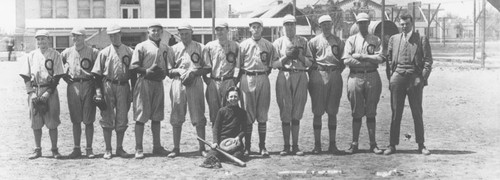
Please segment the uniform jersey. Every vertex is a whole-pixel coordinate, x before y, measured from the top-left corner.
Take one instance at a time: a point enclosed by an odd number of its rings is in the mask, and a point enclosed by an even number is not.
[[[162,81],[144,79],[144,75],[140,75],[135,85],[133,93],[134,98],[133,104],[134,120],[145,123],[150,119],[154,121],[162,121],[164,118],[164,87]],[[131,61],[131,70],[137,67],[148,68],[156,65],[166,71],[169,69],[169,63],[173,58],[173,50],[165,44],[160,43],[158,44],[149,39],[138,44],[134,50]]]
[[[171,124],[174,126],[181,126],[185,121],[185,116],[187,112],[186,106],[189,110],[190,118],[193,125],[198,125],[202,126],[206,125],[206,120],[204,116],[205,107],[203,89],[203,81],[201,76],[195,78],[190,86],[183,86],[179,77],[174,77],[172,82],[170,94],[172,106],[171,119]],[[210,64],[206,62],[202,52],[203,50],[203,45],[192,40],[187,46],[183,43],[178,43],[172,47],[175,56],[172,65],[173,69],[193,70],[194,69],[210,68]]]
[[[244,72],[260,72],[260,75],[253,75],[244,73],[241,78],[240,85],[244,103],[243,108],[247,111],[248,117],[248,123],[250,124],[257,120],[257,121],[263,123],[268,121],[268,113],[270,105],[270,99],[271,93],[270,86],[270,82],[267,74],[263,74],[261,73],[270,71],[273,62],[277,57],[277,53],[271,42],[263,38],[256,40],[250,38],[240,43],[240,58],[237,64]]]
[[[229,87],[234,86],[234,78],[238,77],[239,67],[237,70],[236,62],[239,57],[239,45],[234,41],[227,41],[224,45],[218,40],[209,42],[204,48],[203,51],[203,56],[208,64],[211,68],[211,73],[207,76],[211,77],[205,81],[207,81],[206,97],[209,109],[210,121],[214,122],[218,111],[222,105],[226,91]]]
[[[318,66],[316,69],[309,71],[309,91],[312,103],[311,104],[312,111],[314,115],[322,115],[326,112],[330,115],[336,115],[338,112],[342,91],[343,83],[341,73],[343,69],[344,65],[341,59],[344,47],[344,43],[338,37],[331,35],[326,37],[324,34],[320,34],[309,41],[308,47],[311,51],[313,56],[313,60]]]
[[[76,49],[76,45],[71,47],[66,49],[61,53],[62,59],[66,66],[68,75],[76,81],[68,84],[67,89],[68,106],[70,112],[70,116],[73,123],[80,123],[89,124],[94,122],[95,120],[96,107],[92,101],[94,94],[95,85],[92,79],[91,71],[99,51],[88,46],[83,46],[83,48],[79,50]]]
[[[104,76],[102,84],[103,97],[106,103],[107,109],[101,112],[102,119],[101,119],[100,123],[103,128],[112,128],[120,131],[127,128],[128,118],[128,111],[130,107],[130,103],[128,99],[130,91],[130,85],[128,84],[129,76],[129,70],[132,54],[132,49],[123,44],[117,47],[110,45],[103,49],[99,54],[93,68],[92,73]]]
[[[26,60],[22,62],[21,76],[29,78],[34,86],[35,92],[30,94],[28,100],[30,120],[32,121],[31,127],[34,129],[41,129],[45,124],[50,129],[56,129],[60,123],[59,115],[60,113],[60,109],[59,98],[57,89],[56,87],[48,100],[49,111],[43,115],[36,113],[31,101],[33,98],[41,96],[49,88],[44,86],[45,85],[52,84],[55,76],[64,75],[64,69],[60,53],[50,48],[43,53],[38,49],[31,51],[27,56]],[[45,87],[38,87],[38,85],[43,86]]]
[[[350,101],[353,118],[361,118],[365,116],[368,118],[372,118],[376,116],[377,105],[379,101],[382,87],[380,76],[377,70],[378,64],[366,61],[360,61],[352,57],[352,54],[356,53],[372,55],[378,54],[381,57],[380,39],[374,35],[368,34],[364,37],[359,33],[349,37],[346,42],[343,57],[345,64],[348,65],[351,71],[348,78],[347,84],[348,100]]]
[[[308,78],[305,72],[312,63],[312,56],[310,51],[307,47],[307,40],[303,37],[295,36],[291,39],[285,36],[283,36],[275,41],[273,44],[278,53],[278,59],[273,63],[273,67],[280,69],[276,82],[276,97],[280,111],[280,117],[283,122],[290,122],[293,120],[300,120],[302,117],[307,99],[307,92]],[[301,53],[305,58],[303,63],[297,59],[293,59],[284,64],[282,64],[279,60],[285,57],[287,49],[290,46],[299,48]],[[284,70],[298,70],[296,71],[282,71]]]

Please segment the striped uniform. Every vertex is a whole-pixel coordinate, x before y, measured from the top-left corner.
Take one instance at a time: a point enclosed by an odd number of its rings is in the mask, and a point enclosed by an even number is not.
[[[29,115],[32,125],[31,124],[32,129],[41,129],[45,124],[48,129],[56,129],[60,123],[60,117],[59,119],[60,110],[59,97],[57,89],[56,87],[48,100],[49,111],[42,116],[39,114],[34,114],[35,110],[32,104],[32,99],[43,94],[47,89],[49,87],[39,87],[36,85],[44,86],[53,83],[54,76],[60,75],[64,74],[64,69],[61,57],[59,53],[53,49],[49,48],[43,55],[40,49],[35,49],[28,54],[26,60],[22,62],[20,75],[29,78],[34,86],[35,93],[31,93],[28,97]]]
[[[270,82],[268,76],[268,72],[272,66],[271,62],[278,56],[271,42],[263,38],[256,40],[250,38],[240,43],[240,57],[237,61],[237,67],[241,68],[242,74],[240,85],[243,98],[244,108],[247,111],[249,124],[251,124],[255,121],[265,123],[268,119],[268,113],[270,105],[270,95],[271,97]]]
[[[293,120],[300,120],[302,117],[307,99],[307,94],[308,78],[306,72],[308,67],[312,65],[312,56],[311,52],[307,46],[307,39],[299,36],[295,36],[291,39],[285,36],[275,40],[273,44],[276,49],[278,58],[272,67],[280,69],[276,82],[276,96],[279,108],[280,108],[280,117],[283,122],[290,122]],[[305,63],[303,63],[297,59],[290,60],[285,65],[278,61],[286,56],[286,51],[289,46],[297,47],[301,49],[301,53],[305,58]]]
[[[93,68],[92,73],[94,73],[104,77],[103,80],[103,95],[107,107],[105,111],[101,111],[102,120],[99,122],[103,128],[112,128],[118,131],[126,129],[128,122],[128,111],[130,107],[129,97],[130,95],[130,86],[128,82],[130,78],[129,75],[129,68],[133,51],[132,49],[123,44],[117,47],[110,45],[102,50],[99,54]]]
[[[344,47],[344,43],[338,37],[331,35],[326,38],[324,34],[320,34],[309,41],[308,46],[313,56],[313,60],[318,67],[309,71],[309,87],[308,89],[310,94],[312,105],[312,111],[314,115],[322,115],[326,112],[328,114],[336,115],[338,112],[342,91],[343,83],[341,73],[344,68],[344,64],[341,59]]]
[[[198,125],[202,126],[206,126],[206,119],[204,116],[205,106],[203,90],[203,81],[201,76],[199,76],[194,79],[192,84],[187,87],[182,84],[180,77],[174,77],[171,86],[170,96],[172,105],[171,120],[171,124],[174,126],[181,126],[185,121],[185,117],[187,112],[187,108],[189,108],[189,113],[192,124],[196,126]],[[175,54],[173,65],[173,69],[180,69],[189,70],[205,68],[210,68],[209,62],[205,62],[202,52],[203,48],[203,44],[193,41],[186,47],[183,43],[178,43],[172,47]]]
[[[164,90],[163,81],[145,79],[143,74],[138,77],[138,78],[133,91],[133,104],[134,120],[145,123],[150,119],[153,121],[162,121],[164,118]],[[165,70],[169,69],[168,65],[173,57],[173,52],[171,48],[165,44],[156,45],[154,41],[149,39],[138,44],[134,50],[131,61],[131,68],[139,66],[147,69],[155,65]]]
[[[82,49],[78,50],[74,47],[67,48],[61,53],[62,59],[67,69],[67,73],[74,81],[67,86],[67,94],[68,104],[71,120],[74,123],[78,123],[91,124],[95,121],[96,107],[92,100],[95,93],[95,86],[91,72],[93,66],[99,51],[86,45]]]
[[[353,118],[362,118],[364,115],[368,118],[372,118],[376,116],[377,105],[379,101],[382,87],[380,77],[378,71],[377,72],[378,65],[367,61],[359,61],[351,57],[355,53],[374,55],[372,54],[377,54],[381,56],[380,39],[374,35],[368,34],[364,37],[359,33],[349,37],[346,42],[344,53],[342,58],[351,71],[349,75],[347,84],[348,98],[351,104],[352,114]]]
[[[208,104],[210,117],[210,121],[213,123],[216,118],[218,110],[222,107],[222,103],[224,100],[226,91],[230,86],[235,86],[234,82],[234,78],[237,78],[238,74],[235,70],[236,66],[236,61],[239,57],[239,48],[238,44],[234,41],[227,41],[227,44],[221,44],[218,39],[210,42],[204,47],[203,52],[203,57],[207,63],[207,66],[211,67],[211,72],[209,75],[209,79],[207,79],[206,99]]]

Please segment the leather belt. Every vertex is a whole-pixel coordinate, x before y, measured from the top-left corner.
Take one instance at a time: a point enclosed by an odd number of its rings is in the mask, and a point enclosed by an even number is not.
[[[366,73],[364,74],[368,73],[377,72],[377,69],[360,70],[352,70],[351,68],[350,72],[351,74]]]
[[[283,68],[279,68],[280,71],[291,72],[305,72],[308,70],[304,69],[295,69]]]
[[[234,79],[234,77],[209,77],[212,79],[216,81],[222,81],[230,79]]]
[[[73,83],[74,82],[78,82],[82,83],[83,82],[90,81],[93,79],[87,78],[72,78]]]
[[[32,83],[32,87],[50,87],[51,85],[52,84],[48,84],[38,85],[33,82]]]
[[[336,66],[317,66],[317,67],[312,69],[312,70],[323,71],[334,71],[342,69]]]
[[[112,84],[123,85],[124,85],[128,84],[128,80],[122,81],[116,80],[106,79],[107,82],[111,82]]]
[[[252,76],[261,75],[267,74],[267,72],[265,71],[261,72],[257,71],[252,72],[248,71],[243,71],[243,74]]]

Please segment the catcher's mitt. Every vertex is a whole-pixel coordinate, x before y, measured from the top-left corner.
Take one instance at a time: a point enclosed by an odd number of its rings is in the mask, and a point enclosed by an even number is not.
[[[225,139],[220,143],[219,147],[226,152],[231,153],[235,152],[242,144],[239,138],[235,137],[237,138],[229,138]]]
[[[180,78],[183,85],[188,86],[189,86],[194,82],[195,76],[191,71],[188,71],[183,74],[182,74]]]
[[[293,59],[298,59],[298,58],[300,51],[298,47],[290,46],[288,48],[287,46],[286,52],[286,56]]]
[[[93,98],[93,102],[101,111],[105,111],[107,107],[104,98],[103,98],[98,99],[95,95]]]
[[[40,114],[41,115],[45,115],[45,113],[49,111],[49,107],[47,103],[48,102],[46,102],[39,98],[41,97],[36,97],[32,99],[32,103],[34,111],[34,115]]]
[[[156,65],[153,66],[148,69],[151,70],[151,73],[146,73],[145,78],[148,79],[158,81],[160,81],[164,79],[166,75],[162,68]]]
[[[219,159],[216,156],[212,155],[210,156],[208,156],[200,166],[200,167],[209,168],[221,168],[222,166]]]

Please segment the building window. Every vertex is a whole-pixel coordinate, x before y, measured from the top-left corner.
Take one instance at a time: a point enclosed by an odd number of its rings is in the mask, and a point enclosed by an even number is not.
[[[206,34],[204,35],[203,36],[204,40],[203,44],[207,44],[208,42],[212,41],[212,35],[210,34]]]
[[[202,16],[202,4],[201,0],[190,0],[190,18],[201,18]]]
[[[170,13],[170,18],[181,18],[181,0],[170,0],[170,5],[169,3],[170,7],[169,6]]]
[[[168,1],[166,0],[155,0],[155,17],[158,18],[168,18]]]
[[[105,16],[105,1],[103,0],[93,0],[93,10],[92,15],[93,13],[93,18],[104,18]]]
[[[121,0],[121,6],[122,18],[126,19],[135,18],[133,19],[139,18],[140,11],[140,7],[139,0]]]
[[[55,49],[58,50],[64,50],[66,48],[70,47],[69,38],[69,36],[55,36]]]
[[[202,35],[196,34],[198,35],[193,34],[192,36],[192,40],[198,42],[202,42]]]
[[[212,7],[213,0],[204,0],[204,18],[212,18],[212,11],[213,5]]]
[[[52,18],[52,0],[41,0],[41,18]]]
[[[78,0],[77,4],[78,6],[78,17],[81,18],[90,18],[90,0]]]
[[[68,1],[66,0],[41,0],[41,18],[67,18],[68,16]]]

